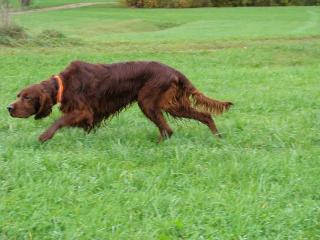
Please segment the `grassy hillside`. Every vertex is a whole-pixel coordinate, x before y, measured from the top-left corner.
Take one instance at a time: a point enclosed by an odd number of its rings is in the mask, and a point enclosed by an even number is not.
[[[209,42],[213,40],[242,40],[260,38],[266,38],[307,36],[318,35],[320,31],[320,7],[314,7],[266,8],[223,8],[181,9],[137,9],[115,8],[104,8],[98,5],[97,7],[83,8],[75,10],[55,11],[42,13],[22,15],[17,18],[17,23],[20,23],[31,31],[39,31],[43,29],[56,29],[73,36],[77,36],[83,39],[108,41],[131,41],[151,42],[155,43],[171,41],[178,42],[185,42],[189,41],[196,42]]]
[[[0,47],[0,181],[0,236],[4,239],[296,239],[320,239],[319,161],[320,97],[319,87],[320,65],[320,7],[188,9],[111,9],[102,6],[15,16],[16,22],[25,27],[32,37],[47,29],[54,29],[65,34],[67,38],[78,39],[80,44],[51,46]],[[224,137],[220,140],[214,138],[206,127],[193,121],[169,121],[175,133],[170,140],[157,144],[158,129],[145,118],[136,105],[111,120],[95,132],[88,135],[77,129],[62,129],[49,143],[41,144],[36,139],[60,114],[57,108],[49,118],[38,121],[31,119],[11,119],[5,109],[22,87],[42,80],[61,71],[71,61],[76,59],[106,63],[131,60],[157,60],[177,68],[187,75],[197,88],[213,98],[231,100],[236,104],[229,112],[216,118],[217,125]]]

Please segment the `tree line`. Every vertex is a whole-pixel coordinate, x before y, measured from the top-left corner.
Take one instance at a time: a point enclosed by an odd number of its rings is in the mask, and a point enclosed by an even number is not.
[[[230,7],[251,6],[291,6],[295,5],[299,6],[308,5],[320,5],[320,0],[125,0],[126,5],[130,7],[147,8],[178,8],[201,7]]]
[[[10,14],[10,4],[11,4],[10,0],[0,0],[0,30],[2,30],[2,28],[6,28],[11,25]],[[31,4],[31,0],[17,0],[21,6],[22,7],[27,7]]]

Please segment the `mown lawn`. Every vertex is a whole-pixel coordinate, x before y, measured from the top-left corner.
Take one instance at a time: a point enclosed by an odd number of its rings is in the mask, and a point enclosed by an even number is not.
[[[30,35],[35,35],[46,29],[55,29],[74,39],[79,39],[79,44],[63,46],[63,41],[57,47],[29,45],[11,48],[0,45],[0,239],[7,239],[320,239],[320,166],[319,162],[320,148],[320,7],[185,9],[143,9],[108,8],[100,6],[94,7],[16,16],[15,21],[26,28]],[[76,59],[105,63],[130,60],[157,60],[177,68],[187,75],[197,87],[209,96],[233,101],[236,105],[229,112],[216,118],[217,125],[224,137],[220,140],[213,137],[205,126],[192,121],[169,121],[175,132],[170,140],[157,145],[158,129],[145,118],[136,105],[121,114],[89,136],[79,129],[63,129],[49,142],[41,145],[36,139],[59,115],[57,108],[49,118],[40,121],[10,118],[5,108],[14,99],[17,92],[26,85],[40,81],[60,71],[71,61]]]

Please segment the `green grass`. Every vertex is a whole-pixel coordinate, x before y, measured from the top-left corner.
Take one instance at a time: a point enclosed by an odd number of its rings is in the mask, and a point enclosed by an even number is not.
[[[320,65],[320,7],[188,9],[171,10],[161,9],[150,10],[91,7],[86,8],[16,16],[16,22],[24,26],[32,36],[46,29],[55,29],[82,42],[81,46],[0,48],[0,103],[0,238],[6,239],[320,239],[319,157],[320,153],[320,94],[319,87]],[[158,133],[156,127],[145,118],[136,105],[121,114],[89,136],[79,129],[62,129],[49,143],[41,144],[36,139],[60,114],[57,108],[49,118],[40,121],[10,118],[4,107],[14,99],[17,92],[26,85],[38,82],[60,71],[71,61],[76,59],[105,63],[130,60],[157,60],[173,66],[185,73],[199,89],[211,97],[233,101],[235,105],[228,113],[216,118],[217,125],[224,137],[221,141],[213,137],[205,126],[192,121],[169,121],[175,132],[171,139],[160,144],[156,144]]]

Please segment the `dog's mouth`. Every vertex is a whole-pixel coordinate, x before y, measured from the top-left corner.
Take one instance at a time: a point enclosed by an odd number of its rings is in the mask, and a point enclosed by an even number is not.
[[[16,118],[23,118],[21,119],[26,118],[28,118],[33,115],[30,115],[18,114],[14,112],[11,112],[9,113],[11,117]]]

